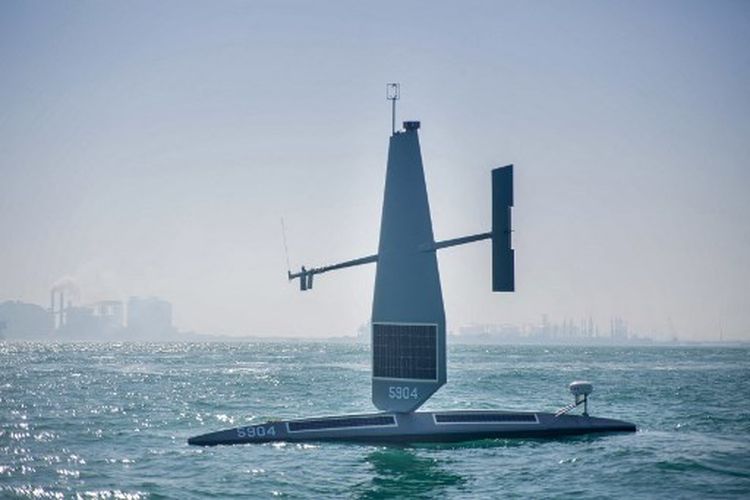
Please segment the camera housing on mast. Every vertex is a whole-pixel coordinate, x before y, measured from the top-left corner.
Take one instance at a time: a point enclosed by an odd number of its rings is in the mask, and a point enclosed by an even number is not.
[[[587,405],[587,396],[593,392],[593,383],[586,381],[574,381],[569,385],[569,389],[574,398],[576,407],[582,403],[584,405],[583,412],[583,416],[588,416]]]

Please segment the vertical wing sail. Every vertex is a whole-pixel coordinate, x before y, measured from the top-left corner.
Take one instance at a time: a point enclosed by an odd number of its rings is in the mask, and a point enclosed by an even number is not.
[[[385,411],[408,412],[420,407],[446,380],[445,316],[436,253],[420,251],[434,245],[434,239],[417,129],[419,122],[406,122],[406,131],[395,133],[390,139],[385,191],[382,215],[372,317],[373,382],[372,398],[376,407]]]

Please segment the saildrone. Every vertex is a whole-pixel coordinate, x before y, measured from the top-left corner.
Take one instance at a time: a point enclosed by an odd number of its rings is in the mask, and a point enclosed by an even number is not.
[[[590,433],[635,431],[635,424],[588,415],[587,399],[594,387],[588,382],[574,382],[569,386],[575,401],[555,413],[463,410],[426,412],[417,411],[446,381],[446,321],[437,258],[440,249],[491,239],[492,287],[493,292],[513,292],[515,288],[515,256],[512,248],[513,164],[493,169],[491,174],[492,196],[492,228],[487,232],[438,241],[434,237],[419,140],[420,121],[405,121],[401,130],[395,128],[395,106],[400,94],[398,84],[388,84],[387,98],[392,101],[392,133],[389,144],[378,253],[335,264],[286,272],[289,281],[297,280],[301,291],[312,291],[314,276],[355,266],[375,264],[376,270],[371,323],[372,371],[372,402],[381,413],[321,417],[274,421],[205,434],[188,439],[189,444],[207,445],[293,441],[431,442],[468,440],[503,437],[549,437]],[[582,416],[568,413],[581,404],[585,405]]]

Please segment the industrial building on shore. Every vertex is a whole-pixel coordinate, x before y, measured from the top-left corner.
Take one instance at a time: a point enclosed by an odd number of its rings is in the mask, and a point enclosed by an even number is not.
[[[75,305],[72,297],[66,296],[67,289],[63,287],[53,287],[50,296],[50,304],[48,308],[35,304],[15,300],[0,302],[0,339],[44,341],[109,341],[132,340],[146,341],[167,340],[177,340],[180,335],[172,323],[172,306],[168,301],[155,297],[131,297],[125,302],[118,300],[106,300],[83,305]]]

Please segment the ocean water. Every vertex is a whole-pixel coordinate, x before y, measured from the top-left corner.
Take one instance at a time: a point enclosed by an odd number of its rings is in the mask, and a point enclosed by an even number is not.
[[[571,401],[566,384],[575,379],[589,379],[595,384],[590,413],[636,422],[638,433],[579,437],[552,440],[500,439],[448,445],[378,446],[351,444],[271,444],[201,448],[186,445],[188,436],[268,419],[372,411],[369,395],[369,346],[319,343],[38,344],[0,343],[0,498],[80,497],[85,498],[266,498],[276,496],[299,498],[343,497],[347,498],[440,497],[483,498],[717,498],[750,497],[750,348],[635,347],[452,346],[449,351],[449,383],[436,394],[425,409],[485,408],[553,411]]]

